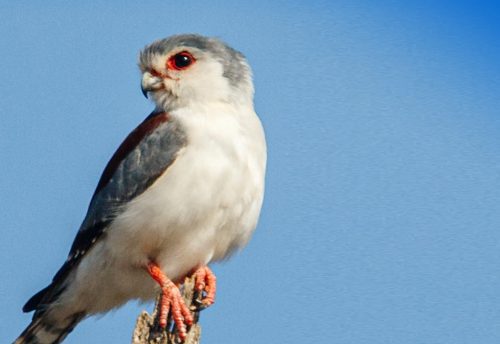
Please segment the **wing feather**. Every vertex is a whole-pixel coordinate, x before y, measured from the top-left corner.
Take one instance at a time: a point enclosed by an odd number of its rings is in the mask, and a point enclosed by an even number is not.
[[[167,113],[161,112],[152,112],[135,130],[131,132],[119,147],[106,166],[101,176],[91,200],[87,214],[75,238],[66,261],[55,275],[50,285],[33,296],[23,307],[23,311],[28,312],[34,310],[43,311],[43,305],[51,303],[62,291],[65,287],[64,281],[68,275],[97,241],[104,237],[106,230],[112,222],[121,212],[125,204],[142,193],[173,164],[180,149],[187,143],[183,130],[176,121],[172,121]]]

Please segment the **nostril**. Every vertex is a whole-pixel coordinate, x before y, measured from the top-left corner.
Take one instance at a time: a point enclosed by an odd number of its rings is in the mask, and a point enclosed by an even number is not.
[[[154,69],[152,69],[149,73],[151,76],[162,79],[168,79],[179,80],[174,78],[173,78],[167,74],[163,74],[163,73],[158,71]]]
[[[151,75],[157,77],[163,77],[163,75],[159,72],[156,70],[152,69],[150,72]]]

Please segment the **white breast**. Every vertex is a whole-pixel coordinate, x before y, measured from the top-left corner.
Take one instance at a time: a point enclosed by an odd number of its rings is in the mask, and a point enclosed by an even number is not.
[[[218,104],[210,107],[185,109],[170,114],[174,120],[180,121],[187,135],[187,144],[178,155],[177,159],[157,181],[142,194],[128,204],[123,212],[115,219],[103,239],[92,249],[78,267],[73,285],[65,297],[70,302],[80,303],[87,308],[89,313],[101,312],[120,305],[132,298],[149,299],[154,297],[155,283],[143,269],[150,259],[156,261],[171,280],[180,279],[194,268],[225,257],[238,248],[246,244],[257,223],[263,198],[266,151],[264,135],[260,122],[253,110],[236,109],[231,106]]]
[[[215,105],[210,108],[186,109],[170,114],[181,122],[186,132],[188,143],[174,163],[156,183],[129,205],[124,213],[116,219],[109,243],[118,256],[123,256],[125,248],[132,263],[142,265],[149,259],[156,259],[173,279],[199,265],[223,258],[234,249],[245,245],[257,223],[264,191],[264,172],[266,160],[264,136],[260,122],[253,111],[239,111],[230,106]]]

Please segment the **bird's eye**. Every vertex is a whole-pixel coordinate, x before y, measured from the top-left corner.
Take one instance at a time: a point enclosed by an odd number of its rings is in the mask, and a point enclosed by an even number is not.
[[[187,68],[196,61],[195,60],[194,57],[188,52],[184,51],[179,53],[178,53],[170,57],[167,62],[167,66],[169,69],[182,70]]]

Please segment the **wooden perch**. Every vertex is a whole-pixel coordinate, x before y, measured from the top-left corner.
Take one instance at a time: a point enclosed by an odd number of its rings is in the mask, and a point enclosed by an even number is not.
[[[178,336],[177,331],[170,318],[165,329],[161,329],[158,324],[157,317],[160,297],[158,297],[155,304],[154,314],[150,315],[144,310],[138,317],[132,338],[132,344],[176,344],[181,342]],[[188,308],[192,309],[192,313],[194,321],[193,325],[188,329],[187,336],[183,344],[199,344],[201,335],[201,327],[198,323],[199,317],[199,307],[191,307],[202,297],[198,293],[194,293],[194,277],[186,278],[181,291],[185,302]]]

